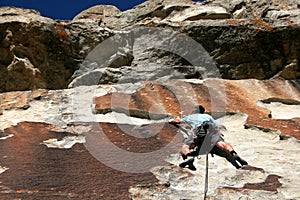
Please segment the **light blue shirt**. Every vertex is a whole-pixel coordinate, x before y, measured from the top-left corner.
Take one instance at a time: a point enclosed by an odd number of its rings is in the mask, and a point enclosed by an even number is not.
[[[182,119],[182,120],[183,123],[187,123],[192,126],[193,130],[194,129],[198,126],[202,124],[204,121],[208,121],[211,122],[215,129],[217,125],[215,121],[211,116],[207,114],[203,114],[197,113],[198,114],[194,114],[186,116]]]

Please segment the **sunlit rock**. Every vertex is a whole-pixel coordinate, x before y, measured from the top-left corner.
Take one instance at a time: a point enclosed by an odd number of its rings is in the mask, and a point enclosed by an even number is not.
[[[84,137],[82,136],[71,136],[67,137],[64,137],[64,138],[60,140],[56,139],[50,139],[45,141],[44,140],[42,144],[46,145],[49,148],[51,148],[66,149],[73,148],[71,147],[77,143],[84,143],[86,142]]]

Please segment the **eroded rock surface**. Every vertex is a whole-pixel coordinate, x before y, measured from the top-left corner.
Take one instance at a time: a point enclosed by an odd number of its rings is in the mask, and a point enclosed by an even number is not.
[[[142,82],[135,84],[103,85],[96,87],[92,86],[88,87],[80,87],[73,89],[56,91],[38,90],[31,92],[14,92],[1,94],[1,105],[0,107],[3,112],[0,116],[3,129],[22,121],[29,121],[50,122],[62,128],[67,128],[68,124],[78,121],[101,121],[118,123],[118,118],[122,118],[126,123],[131,123],[129,117],[136,118],[137,121],[132,123],[150,123],[159,120],[163,120],[169,117],[185,115],[190,112],[194,104],[200,103],[204,105],[211,114],[217,118],[228,113],[245,113],[248,117],[245,126],[247,128],[255,127],[267,130],[280,130],[282,137],[289,135],[299,139],[299,117],[296,110],[293,119],[287,119],[283,116],[281,120],[280,117],[274,119],[270,110],[260,104],[259,101],[279,102],[284,103],[293,102],[294,106],[299,104],[299,85],[298,81],[273,80],[266,81],[250,80],[229,81],[218,79],[207,79],[200,83],[192,83],[184,81],[172,81],[163,83],[149,82]],[[140,119],[145,119],[145,121],[136,122]]]
[[[152,173],[127,173],[113,169],[100,162],[87,151],[83,144],[76,144],[70,149],[65,149],[49,148],[42,143],[49,139],[56,138],[60,140],[67,136],[73,136],[70,133],[49,131],[49,124],[39,123],[21,123],[16,126],[6,129],[0,136],[4,136],[12,133],[14,136],[5,140],[0,140],[1,157],[0,160],[1,165],[0,190],[1,199],[12,199],[16,198],[35,199],[129,199],[128,189],[131,185],[135,185],[141,183],[155,183],[156,180]],[[145,143],[145,140],[135,140],[134,145],[123,138],[121,144],[120,139],[121,130],[114,124],[102,126],[107,135],[113,142],[117,142],[121,148],[131,147],[135,151],[140,152],[153,150],[156,139]],[[163,132],[159,141],[163,145],[168,143],[169,139],[166,139]],[[110,132],[113,128],[114,132]],[[169,135],[171,139],[173,135]]]
[[[100,5],[88,9],[79,14],[71,21],[53,20],[42,16],[36,11],[10,7],[1,7],[0,12],[0,50],[0,70],[1,74],[0,91],[23,90],[43,88],[54,89],[67,88],[76,78],[82,77],[81,84],[86,85],[85,75],[91,75],[97,77],[97,83],[130,82],[140,80],[154,80],[161,77],[202,78],[205,73],[210,73],[209,65],[215,65],[220,74],[212,76],[230,79],[244,79],[248,78],[265,79],[276,77],[287,79],[299,79],[299,15],[299,3],[295,0],[285,1],[254,1],[250,0],[230,2],[226,1],[207,1],[200,3],[182,0],[174,1],[158,1],[150,0],[129,10],[121,12],[116,7]],[[204,57],[203,53],[186,57],[193,47],[189,39],[203,47],[203,51],[212,58],[199,63],[193,63],[193,57]],[[112,38],[109,45],[104,45],[101,53],[97,52],[96,59],[89,55],[97,46],[102,45],[108,38]],[[164,42],[167,48],[160,48]],[[12,81],[12,77],[17,77],[17,81]],[[21,73],[27,76],[17,76]]]
[[[110,31],[101,27],[95,22],[87,22],[83,23],[79,21],[74,22],[71,26],[69,22],[57,21],[41,16],[38,12],[31,10],[9,7],[0,7],[0,47],[1,51],[0,58],[0,72],[1,76],[0,87],[0,92],[8,91],[38,89],[43,88],[57,89],[66,88],[75,70],[79,68],[87,53],[97,44],[102,41],[110,35]]]
[[[203,196],[205,163],[203,158],[196,161],[197,172],[193,172],[177,167],[181,159],[177,153],[181,145],[182,135],[177,128],[167,123],[170,117],[189,115],[195,103],[204,105],[208,113],[212,114],[224,128],[225,140],[232,144],[240,155],[252,165],[238,171],[220,157],[209,158],[209,183],[208,198],[216,199],[300,199],[299,186],[300,168],[298,158],[300,132],[299,33],[299,2],[295,0],[256,1],[252,0],[208,0],[201,3],[188,0],[150,0],[129,10],[121,12],[117,7],[100,5],[87,9],[69,21],[55,20],[43,17],[37,11],[10,7],[0,7],[0,92],[6,92],[0,94],[0,199],[183,199],[198,199]]]
[[[37,198],[42,197],[59,198],[154,199],[181,199],[198,198],[203,195],[203,187],[205,163],[203,158],[196,161],[197,172],[193,172],[177,167],[181,159],[178,153],[181,144],[182,136],[177,128],[167,123],[168,117],[186,115],[192,110],[194,103],[203,104],[211,114],[218,119],[218,123],[224,126],[225,140],[232,144],[238,153],[248,161],[253,167],[237,170],[221,157],[209,157],[209,189],[208,196],[212,199],[238,199],[241,195],[245,198],[278,199],[299,199],[298,187],[299,180],[297,175],[299,171],[298,153],[299,145],[299,118],[285,119],[271,119],[270,110],[260,105],[259,101],[267,103],[279,101],[287,105],[299,103],[299,83],[295,81],[274,80],[262,81],[252,79],[235,81],[215,79],[207,79],[203,81],[179,80],[161,83],[157,82],[141,82],[134,84],[105,85],[80,87],[66,90],[40,90],[36,91],[1,93],[1,133],[0,142],[3,155],[0,159],[1,173],[0,193],[6,198]]]
[[[193,105],[199,103],[210,109],[213,116],[218,117],[227,113],[242,113],[247,114],[248,118],[245,127],[255,127],[267,130],[279,130],[283,136],[288,135],[293,136],[299,139],[299,125],[297,110],[294,113],[297,117],[287,120],[283,115],[282,119],[272,119],[271,110],[261,106],[258,102],[272,97],[275,102],[288,102],[288,99],[293,99],[297,101],[293,102],[299,106],[299,98],[298,81],[288,81],[276,80],[264,81],[250,80],[230,81],[215,79],[207,79],[201,84],[190,84],[186,82],[174,82],[166,83],[162,85],[155,83],[153,91],[147,81],[142,89],[131,95],[116,92],[95,98],[95,113],[105,113],[113,111],[124,112],[129,109],[130,111],[126,113],[133,116],[139,116],[145,118],[151,118],[159,117],[158,112],[163,117],[184,115],[191,112]],[[214,99],[218,92],[222,99]],[[141,107],[146,108],[147,112],[140,111]]]
[[[242,129],[243,123],[245,116],[241,115],[233,115],[218,119],[222,121],[228,130],[223,131],[225,140],[232,144],[242,157],[246,159],[252,167],[236,170],[224,159],[216,156],[213,157],[209,156],[209,177],[208,182],[209,186],[207,195],[209,199],[239,199],[243,198],[256,199],[299,199],[299,193],[297,189],[299,186],[299,181],[296,175],[299,174],[299,162],[296,155],[299,147],[299,142],[295,140],[289,140],[281,141],[277,134],[264,132],[257,129]],[[153,169],[152,171],[160,181],[159,184],[145,185],[147,184],[137,186],[130,189],[132,199],[188,199],[203,198],[205,185],[205,155],[198,160],[196,159],[195,165],[198,170],[194,172],[187,169],[181,169],[176,166],[159,167]],[[173,164],[178,165],[182,161],[179,154],[171,155],[168,161]],[[286,155],[287,150],[292,154]]]

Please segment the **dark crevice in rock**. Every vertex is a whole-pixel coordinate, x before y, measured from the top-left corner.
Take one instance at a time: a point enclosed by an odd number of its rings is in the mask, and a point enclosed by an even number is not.
[[[295,100],[291,99],[284,99],[272,97],[272,98],[265,99],[263,100],[259,100],[263,103],[270,104],[268,103],[277,102],[282,103],[288,105],[300,105],[300,101]]]
[[[288,140],[294,137],[287,135],[281,135],[279,136],[280,140]]]
[[[220,188],[223,190],[225,189],[230,190],[234,190],[240,192],[245,192],[245,190],[262,190],[274,192],[277,192],[277,189],[281,187],[282,185],[279,181],[280,178],[283,178],[280,176],[271,174],[271,175],[268,176],[264,182],[260,183],[248,183],[244,184],[244,186],[240,188],[228,187],[224,187]]]
[[[201,14],[191,17],[190,17],[185,20],[191,21],[195,21],[203,19],[211,19],[215,20],[220,19],[227,19],[231,18],[231,16],[227,14],[213,14],[201,13]]]
[[[246,2],[240,2],[240,3],[235,5],[233,9],[232,8],[231,13],[235,13],[234,12],[241,9],[245,6],[246,6]]]
[[[300,79],[296,79],[298,80],[290,80],[289,82],[293,87],[299,91],[300,91]]]
[[[264,127],[258,125],[250,124],[245,124],[244,127],[246,129],[257,129],[267,133],[279,132],[276,130]]]
[[[165,114],[161,114],[151,113],[146,111],[140,110],[125,110],[121,108],[116,108],[112,110],[115,110],[113,111],[124,113],[131,117],[139,118],[144,119],[155,120],[159,120],[164,119],[169,117],[169,115]]]

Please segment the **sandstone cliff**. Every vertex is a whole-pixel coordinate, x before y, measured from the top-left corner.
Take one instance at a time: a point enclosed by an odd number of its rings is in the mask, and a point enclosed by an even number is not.
[[[224,128],[225,141],[230,142],[241,155],[254,167],[242,170],[237,170],[223,159],[215,156],[209,158],[209,189],[208,196],[212,199],[239,199],[239,197],[257,199],[298,199],[299,175],[298,155],[299,143],[299,108],[300,102],[299,81],[270,80],[262,81],[251,79],[238,81],[214,79],[206,79],[202,82],[187,80],[168,81],[162,84],[155,82],[139,82],[135,83],[78,87],[66,90],[38,90],[23,92],[12,92],[0,94],[1,102],[0,129],[3,130],[0,137],[1,151],[4,156],[0,158],[1,168],[1,177],[0,191],[4,198],[40,198],[59,199],[70,198],[81,199],[98,198],[113,199],[117,198],[130,199],[187,199],[203,197],[205,163],[203,158],[194,162],[198,170],[194,172],[177,167],[181,160],[177,151],[181,145],[182,135],[175,127],[166,123],[168,116],[181,116],[189,113],[195,103],[202,103]]]
[[[299,67],[300,43],[300,3],[296,0],[260,0],[208,0],[201,3],[188,0],[149,0],[129,10],[122,12],[114,6],[98,5],[83,11],[69,21],[55,20],[43,17],[37,11],[11,7],[0,7],[0,199],[202,199],[205,182],[205,159],[197,159],[195,163],[198,170],[194,172],[177,167],[181,160],[178,153],[183,137],[182,132],[166,122],[171,117],[188,115],[195,104],[202,104],[223,128],[224,138],[252,165],[247,168],[237,170],[221,157],[209,157],[209,199],[300,199],[299,181],[300,97]]]
[[[296,0],[282,1],[206,1],[202,3],[182,0],[174,1],[164,1],[150,0],[130,10],[122,12],[112,6],[96,6],[88,9],[79,14],[71,21],[62,21],[45,18],[35,11],[9,7],[4,7],[0,9],[1,49],[0,66],[1,74],[0,91],[23,90],[38,88],[45,88],[52,89],[65,88],[76,78],[85,75],[86,71],[102,74],[99,83],[107,83],[118,82],[121,76],[129,76],[124,81],[128,81],[136,76],[144,76],[139,68],[145,68],[145,60],[147,60],[147,65],[155,69],[151,77],[147,76],[146,79],[155,77],[163,71],[167,71],[173,76],[181,76],[197,78],[201,78],[201,73],[191,60],[184,57],[192,48],[188,45],[184,45],[180,55],[170,49],[162,49],[150,48],[154,45],[158,45],[159,41],[149,41],[147,33],[154,29],[158,32],[163,32],[170,29],[181,35],[185,35],[200,44],[212,58],[209,62],[215,62],[222,78],[231,79],[242,79],[249,78],[266,79],[274,77],[280,77],[286,79],[299,79],[299,4]],[[102,60],[87,60],[87,55],[98,45],[114,34],[115,45],[103,47],[107,52],[102,55]],[[177,42],[174,34],[162,33],[165,42],[174,41],[172,45]],[[12,81],[12,77],[16,77],[17,82]],[[145,45],[139,41],[144,39]]]

